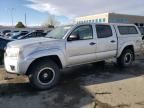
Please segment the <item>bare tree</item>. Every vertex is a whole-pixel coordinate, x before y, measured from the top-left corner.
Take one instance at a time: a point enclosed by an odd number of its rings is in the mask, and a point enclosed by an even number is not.
[[[42,23],[42,26],[50,27],[54,27],[59,25],[60,23],[55,17],[54,15],[49,15],[48,19]]]

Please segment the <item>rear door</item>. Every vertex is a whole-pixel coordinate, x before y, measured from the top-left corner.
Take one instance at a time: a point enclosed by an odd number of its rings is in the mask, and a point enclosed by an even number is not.
[[[113,26],[104,24],[97,24],[96,27],[97,40],[96,44],[97,42],[96,54],[97,60],[103,60],[108,58],[115,57],[117,52],[117,37],[114,29]]]

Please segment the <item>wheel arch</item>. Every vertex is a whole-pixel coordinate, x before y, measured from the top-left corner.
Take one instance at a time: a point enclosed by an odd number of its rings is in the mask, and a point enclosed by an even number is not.
[[[37,58],[33,61],[32,62],[29,66],[26,72],[26,75],[30,75],[31,73],[32,72],[30,70],[35,67],[33,66],[36,65],[42,61],[48,60],[52,60],[53,61],[57,64],[60,69],[64,68],[63,67],[63,65],[58,55],[48,55],[50,56],[45,56]]]
[[[126,45],[122,48],[121,48],[120,52],[117,57],[120,57],[124,51],[124,50],[128,49],[132,50],[132,51],[134,55],[134,60],[135,58],[135,52],[134,45],[132,44],[128,44],[130,45]]]

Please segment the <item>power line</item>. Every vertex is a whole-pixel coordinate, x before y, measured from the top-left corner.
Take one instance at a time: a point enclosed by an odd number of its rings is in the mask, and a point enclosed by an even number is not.
[[[10,8],[6,9],[10,12],[11,22],[12,26],[14,26],[14,15],[13,17],[14,8]]]

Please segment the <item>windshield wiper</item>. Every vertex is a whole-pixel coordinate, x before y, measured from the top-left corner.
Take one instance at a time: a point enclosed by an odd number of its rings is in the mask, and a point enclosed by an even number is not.
[[[51,36],[49,37],[45,37],[48,38],[54,38]]]
[[[54,37],[50,36],[51,37],[46,37],[49,38],[56,39],[58,38]]]

